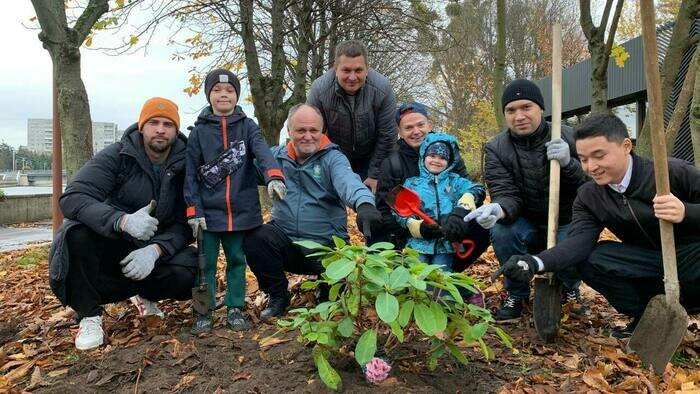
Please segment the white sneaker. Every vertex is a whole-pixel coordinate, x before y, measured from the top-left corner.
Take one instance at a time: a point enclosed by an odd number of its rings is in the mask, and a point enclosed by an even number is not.
[[[160,310],[157,306],[157,302],[151,301],[137,295],[130,298],[130,300],[136,307],[138,311],[140,316],[147,316],[154,315],[164,319],[164,312]]]
[[[94,316],[92,317],[87,317],[80,320],[78,332],[75,341],[76,348],[80,350],[86,350],[98,347],[102,345],[104,340],[104,334],[101,326],[102,322],[101,316]]]

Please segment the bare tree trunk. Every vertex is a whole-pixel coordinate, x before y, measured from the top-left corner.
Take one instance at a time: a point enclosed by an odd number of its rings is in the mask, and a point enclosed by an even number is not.
[[[666,107],[674,85],[680,73],[682,60],[688,49],[697,44],[697,38],[692,39],[690,35],[692,24],[697,14],[700,10],[700,0],[683,0],[674,24],[673,32],[663,62],[661,69],[662,91],[662,101]],[[648,117],[638,135],[635,150],[638,153],[645,156],[650,156],[651,153]],[[667,145],[672,151],[675,140],[669,140],[667,137]]]
[[[624,0],[617,0],[616,6],[611,23],[607,38],[606,40],[605,34],[612,5],[614,0],[607,0],[599,26],[597,27],[593,24],[590,7],[590,0],[580,0],[580,10],[581,8],[580,20],[581,26],[588,41],[588,46],[591,57],[591,65],[592,69],[591,82],[591,113],[609,112],[607,104],[607,70],[611,51]]]
[[[90,111],[88,97],[81,76],[79,49],[92,27],[109,8],[107,0],[90,0],[88,4],[73,28],[68,27],[64,3],[50,0],[31,0],[41,28],[39,38],[51,56],[53,67],[53,77],[57,87],[60,123],[63,135],[63,162],[69,178],[92,157],[92,135]]]
[[[679,131],[685,117],[688,112],[687,110],[690,102],[692,92],[694,87],[696,74],[698,50],[697,49],[689,66],[679,95],[674,110],[666,128],[665,135],[667,149],[667,153],[669,156],[672,154],[675,142]]]
[[[700,168],[700,74],[700,66],[697,65],[697,62],[700,62],[700,56],[695,55],[696,64],[694,90],[690,113],[690,129],[693,152],[694,152],[694,160],[696,168]]]
[[[501,104],[501,98],[503,93],[505,78],[505,71],[506,65],[505,58],[506,22],[505,18],[506,10],[505,0],[497,0],[497,19],[496,54],[494,75],[493,84],[493,101],[494,111],[498,125],[499,131],[505,128],[505,121]]]

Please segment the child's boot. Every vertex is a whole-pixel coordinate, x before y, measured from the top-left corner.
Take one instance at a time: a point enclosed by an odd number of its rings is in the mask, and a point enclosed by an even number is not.
[[[197,314],[196,320],[191,329],[191,334],[196,335],[211,332],[213,324],[212,322],[212,318],[211,314],[201,315]]]
[[[240,308],[233,307],[229,308],[227,316],[227,321],[230,328],[235,331],[241,331],[246,330],[250,328],[250,324],[245,317]]]

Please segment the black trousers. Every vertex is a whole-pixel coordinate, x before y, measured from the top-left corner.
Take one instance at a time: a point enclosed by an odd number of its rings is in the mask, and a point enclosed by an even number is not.
[[[257,279],[260,289],[272,297],[279,297],[286,296],[288,292],[288,281],[284,272],[309,275],[318,275],[325,270],[318,259],[306,258],[301,247],[294,245],[292,240],[279,228],[271,224],[265,224],[247,233],[243,246],[248,265]]]
[[[196,249],[189,247],[184,249],[174,256],[157,260],[154,268],[150,275],[140,281],[135,281],[125,277],[121,271],[120,261],[137,247],[125,240],[105,238],[85,226],[77,226],[68,233],[66,239],[69,255],[69,266],[67,278],[67,302],[77,313],[79,318],[102,315],[101,305],[121,301],[137,294],[149,300],[154,301],[168,298],[182,300],[191,299],[191,288],[194,287],[196,269],[192,267],[192,261],[196,261],[197,257]]]
[[[634,318],[641,317],[650,299],[655,295],[664,294],[662,257],[659,251],[647,249],[615,242],[599,242],[586,263],[582,263],[577,267],[584,282],[603,295],[617,311]],[[680,285],[681,303],[690,314],[700,312],[700,242],[684,245],[676,245],[677,266]]]

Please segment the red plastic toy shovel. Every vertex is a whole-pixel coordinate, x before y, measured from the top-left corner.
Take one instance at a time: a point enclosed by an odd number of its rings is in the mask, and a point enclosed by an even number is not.
[[[401,185],[398,185],[391,190],[387,196],[387,202],[397,214],[402,217],[407,217],[415,214],[429,224],[436,224],[436,221],[420,210],[421,201],[419,195],[414,191]],[[475,243],[469,239],[465,239],[460,242],[455,242],[454,244],[457,256],[462,259],[469,257],[475,248]]]

